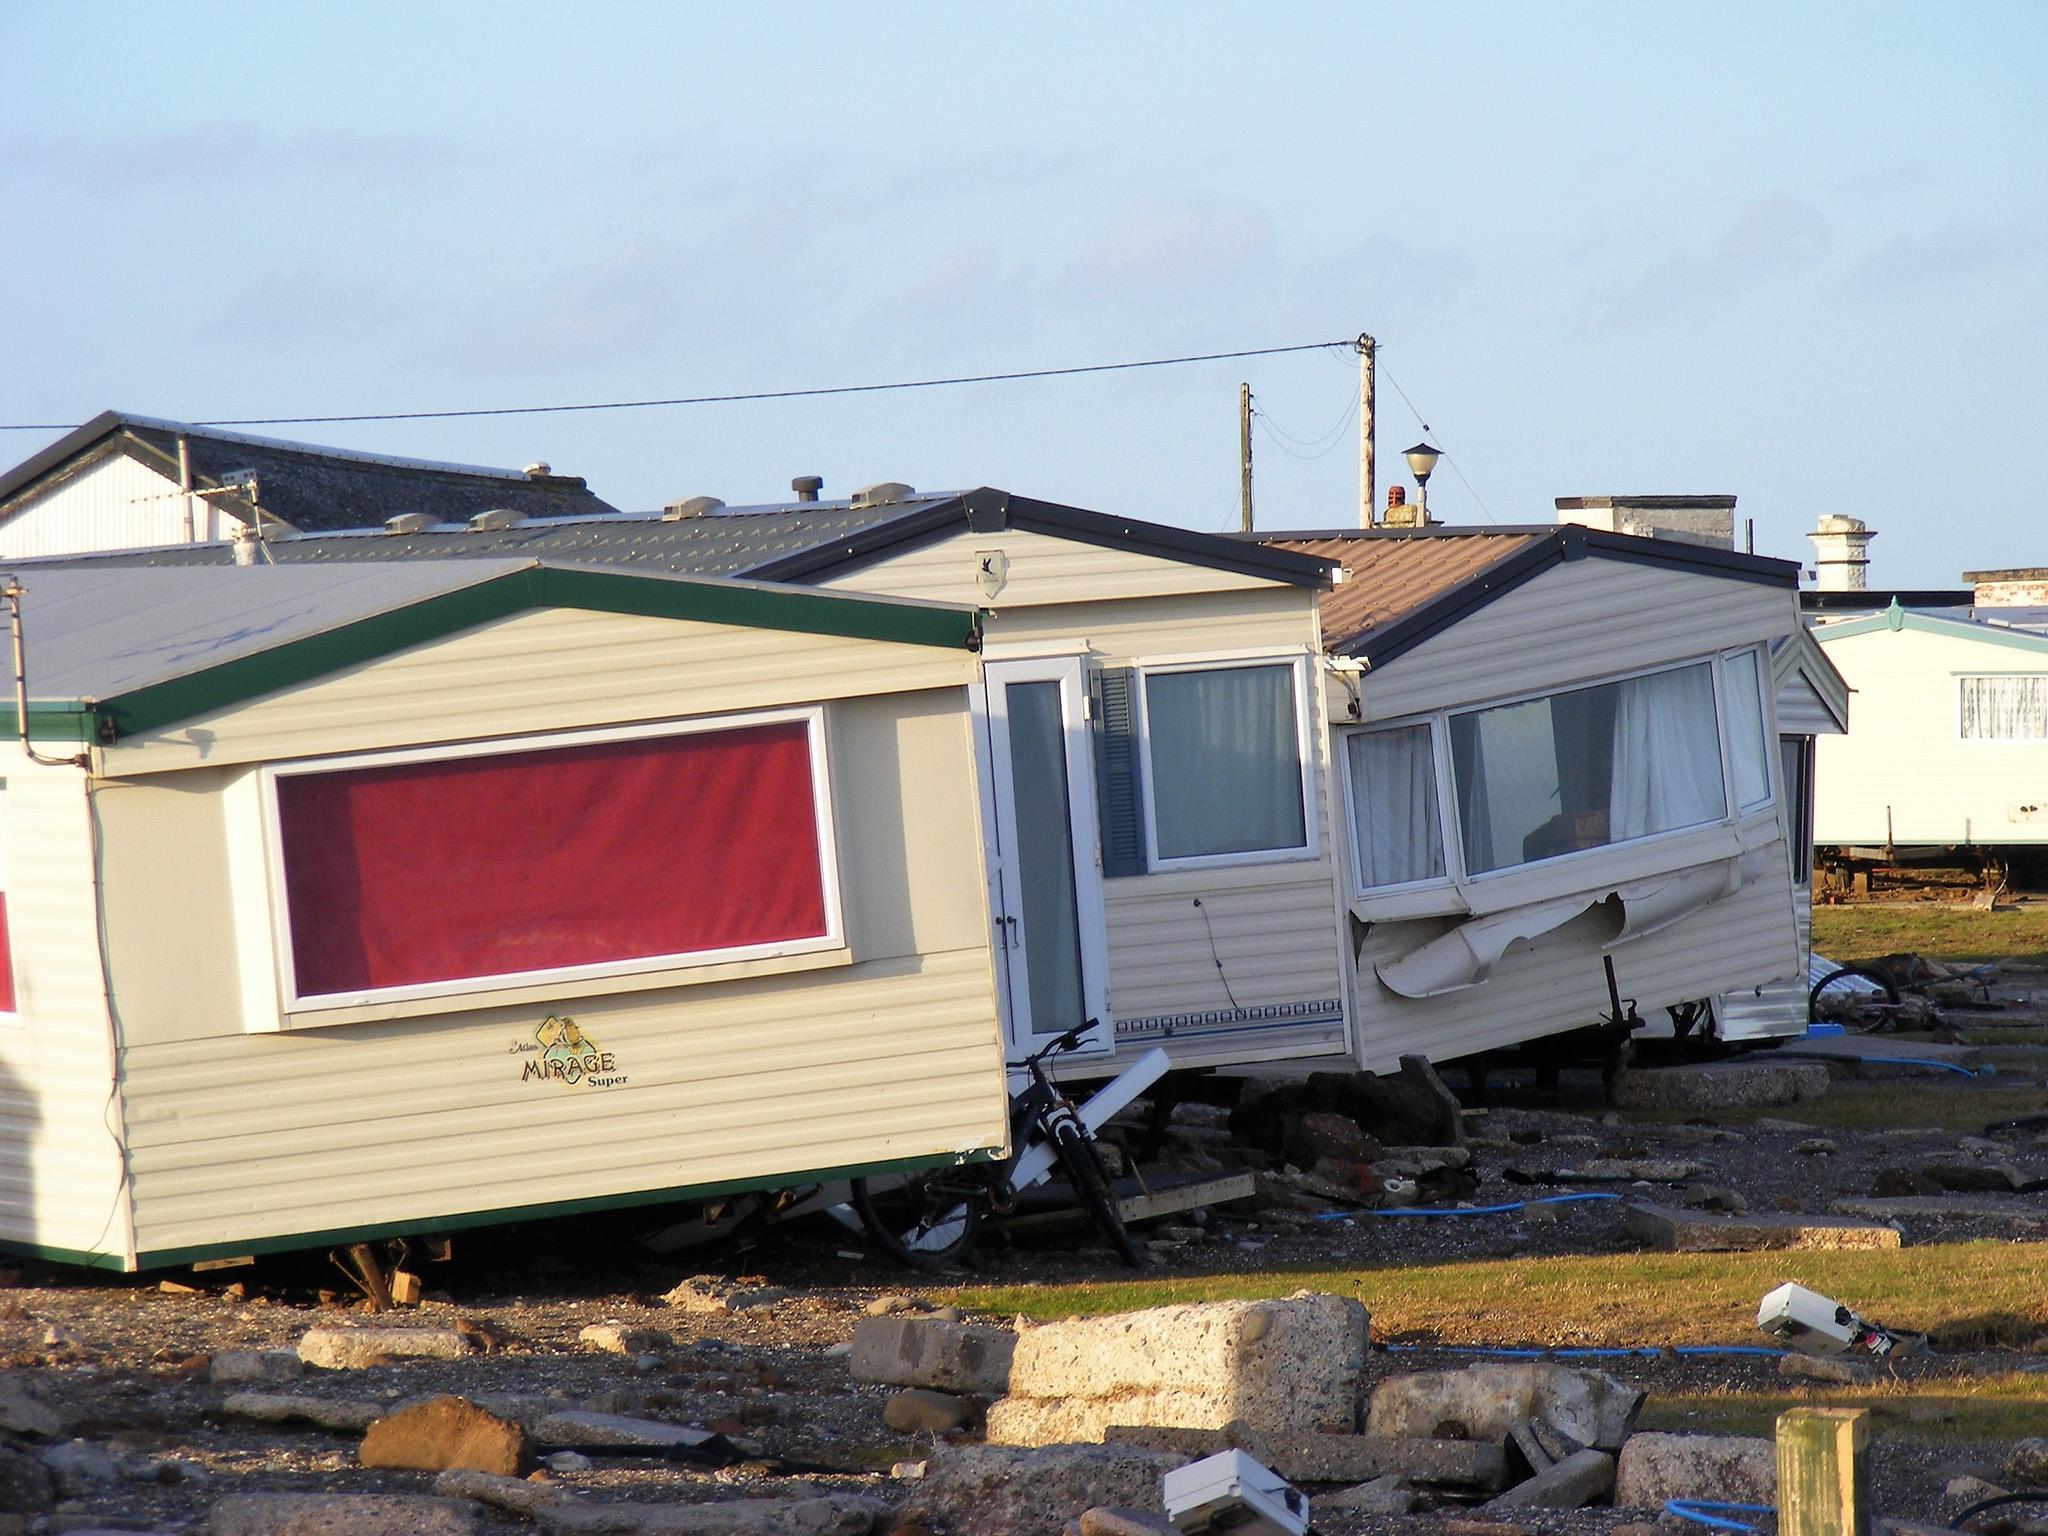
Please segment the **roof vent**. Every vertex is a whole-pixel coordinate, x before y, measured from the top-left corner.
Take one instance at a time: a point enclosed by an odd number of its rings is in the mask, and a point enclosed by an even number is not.
[[[407,535],[421,533],[433,526],[435,519],[429,514],[422,512],[407,512],[387,518],[382,526],[387,535]]]
[[[663,507],[662,516],[663,521],[677,521],[704,516],[726,507],[726,503],[721,499],[706,495],[700,495],[668,503]]]
[[[904,501],[915,494],[915,488],[905,483],[892,481],[879,483],[860,488],[853,493],[850,504],[855,508],[877,507]]]
[[[818,502],[824,481],[822,478],[813,474],[792,478],[791,485],[799,502]]]
[[[512,527],[521,521],[521,514],[511,509],[503,508],[492,508],[476,514],[467,521],[469,530],[475,532],[497,531]]]
[[[552,473],[550,464],[544,461],[536,461],[525,466],[523,472],[530,479],[540,479],[549,477]]]

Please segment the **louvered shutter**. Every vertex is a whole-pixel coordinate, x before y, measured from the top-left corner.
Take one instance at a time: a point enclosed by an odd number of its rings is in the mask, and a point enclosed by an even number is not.
[[[1145,873],[1144,845],[1140,814],[1133,699],[1134,675],[1130,668],[1091,671],[1089,681],[1091,700],[1091,729],[1095,750],[1096,786],[1104,875],[1112,877]]]

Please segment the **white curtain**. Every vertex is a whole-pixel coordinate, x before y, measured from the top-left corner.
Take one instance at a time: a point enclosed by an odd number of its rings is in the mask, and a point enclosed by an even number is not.
[[[1963,739],[2040,739],[2048,735],[2048,679],[2038,676],[1965,676],[1959,679],[1961,690],[1961,735]]]
[[[1770,794],[1758,654],[1751,649],[1724,657],[1724,687],[1737,805],[1746,809],[1768,802]]]
[[[1617,685],[1608,836],[1617,841],[1714,821],[1727,814],[1717,732],[1711,667],[1704,663],[1632,679]]]
[[[1359,885],[1363,890],[1443,877],[1445,869],[1430,730],[1426,725],[1352,734],[1347,746],[1354,815],[1353,837]]]
[[[1153,819],[1159,857],[1166,858],[1300,848],[1307,844],[1297,721],[1295,671],[1291,663],[1150,674],[1145,679],[1146,730]]]

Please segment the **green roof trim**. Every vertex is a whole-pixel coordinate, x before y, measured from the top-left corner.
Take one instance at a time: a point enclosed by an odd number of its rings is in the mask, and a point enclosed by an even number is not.
[[[733,582],[627,574],[536,565],[172,679],[92,703],[102,741],[137,735],[290,687],[521,612],[541,608],[568,608],[969,650],[979,649],[983,615],[980,610],[922,605]]]
[[[2038,654],[2048,654],[2048,634],[2009,628],[1979,620],[1955,619],[1906,610],[1895,602],[1886,610],[1863,618],[1813,626],[1812,635],[1824,647],[1831,641],[1881,632],[1905,630],[1935,634]]]

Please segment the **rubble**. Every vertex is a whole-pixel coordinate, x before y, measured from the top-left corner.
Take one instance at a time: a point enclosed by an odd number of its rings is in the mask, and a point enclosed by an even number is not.
[[[2048,1437],[2029,1437],[2018,1441],[2011,1447],[2003,1466],[2004,1475],[2015,1484],[2030,1487],[2048,1487]]]
[[[765,1285],[738,1285],[710,1276],[700,1275],[686,1278],[662,1296],[662,1300],[667,1304],[687,1312],[702,1313],[729,1313],[770,1306],[786,1298],[789,1293],[786,1289]]]
[[[864,1319],[855,1329],[849,1367],[855,1381],[994,1396],[1007,1392],[1018,1336],[1008,1330],[928,1317],[895,1314]]]
[[[705,1503],[688,1503],[564,1501],[540,1505],[535,1516],[543,1531],[568,1536],[867,1536],[888,1511],[879,1501],[855,1495],[751,1498]]]
[[[36,1515],[50,1508],[56,1497],[56,1483],[50,1471],[35,1457],[15,1449],[0,1446],[0,1512],[22,1515]]]
[[[988,1413],[988,1439],[994,1444],[1029,1445],[1100,1440],[1110,1424],[1161,1424],[1203,1428],[1242,1420],[1263,1434],[1280,1435],[1354,1428],[1369,1325],[1365,1309],[1354,1300],[1302,1293],[1286,1300],[1198,1303],[1039,1326],[1019,1336],[1010,1370],[1009,1391]]]
[[[305,1365],[299,1354],[291,1350],[237,1350],[224,1352],[213,1356],[208,1369],[209,1378],[215,1385],[272,1385],[297,1380],[303,1376]]]
[[[506,1476],[519,1475],[532,1460],[527,1435],[518,1423],[496,1417],[460,1397],[442,1396],[402,1409],[369,1425],[357,1455],[360,1466],[438,1471],[460,1469]]]
[[[1669,1433],[1636,1433],[1622,1446],[1617,1466],[1613,1502],[1620,1508],[1661,1508],[1668,1499],[1699,1499],[1762,1504],[1774,1504],[1776,1491],[1775,1443],[1769,1438]]]
[[[205,1529],[208,1536],[471,1536],[478,1526],[478,1507],[469,1501],[421,1495],[301,1493],[246,1493],[226,1495],[212,1506]]]
[[[1501,1490],[1508,1482],[1507,1456],[1499,1445],[1460,1440],[1329,1433],[1295,1434],[1270,1442],[1240,1422],[1217,1429],[1117,1425],[1105,1430],[1104,1443],[1134,1445],[1194,1460],[1228,1449],[1242,1449],[1295,1483],[1358,1483],[1391,1475],[1429,1486],[1485,1491]]]
[[[1630,1203],[1624,1208],[1623,1225],[1630,1236],[1649,1247],[1665,1251],[1692,1252],[1788,1249],[1807,1250],[1854,1250],[1895,1249],[1900,1246],[1900,1234],[1891,1227],[1840,1216],[1777,1213],[1719,1214],[1644,1203]]]
[[[955,1536],[1050,1536],[1064,1519],[1094,1507],[1124,1507],[1149,1513],[1163,1512],[1161,1478],[1185,1458],[1126,1445],[1056,1445],[1037,1448],[991,1445],[941,1446],[928,1461],[926,1473],[897,1514],[897,1527],[941,1525]]]
[[[475,1351],[474,1335],[459,1328],[398,1325],[330,1324],[313,1327],[300,1339],[296,1353],[305,1365],[334,1370],[359,1369],[397,1359],[456,1360]]]
[[[1391,1474],[1315,1499],[1313,1510],[1326,1516],[1331,1511],[1355,1515],[1399,1515],[1413,1512],[1426,1503],[1426,1497],[1404,1478],[1396,1474]]]
[[[65,1421],[59,1413],[39,1398],[30,1382],[12,1372],[0,1375],[0,1432],[54,1439],[64,1433]]]
[[[942,1433],[962,1428],[971,1422],[973,1415],[969,1406],[958,1397],[929,1389],[914,1388],[893,1393],[884,1404],[882,1419],[887,1427],[899,1433]]]
[[[1551,1362],[1479,1363],[1462,1370],[1418,1373],[1388,1378],[1374,1387],[1366,1427],[1369,1436],[1504,1442],[1518,1425],[1529,1423],[1556,1436],[1573,1450],[1589,1446],[1616,1451],[1629,1435],[1645,1396],[1641,1391],[1603,1373],[1576,1369]]]
[[[658,1352],[672,1347],[673,1340],[666,1331],[649,1328],[631,1328],[614,1319],[586,1326],[579,1332],[578,1340],[584,1347],[598,1352],[634,1356]]]
[[[1829,1068],[1824,1062],[1778,1061],[1766,1066],[1719,1064],[1666,1067],[1653,1071],[1628,1071],[1621,1074],[1614,1084],[1613,1103],[1624,1109],[1682,1109],[1706,1111],[1739,1107],[1780,1105],[1825,1097],[1829,1087]]]
[[[328,1398],[311,1395],[245,1392],[228,1395],[222,1405],[222,1412],[230,1417],[271,1424],[305,1423],[340,1433],[359,1433],[390,1411],[387,1404],[364,1400]]]
[[[1485,1504],[1481,1512],[1487,1515],[1511,1514],[1531,1510],[1575,1509],[1605,1497],[1615,1486],[1616,1459],[1612,1454],[1590,1448],[1576,1452],[1541,1471]]]

